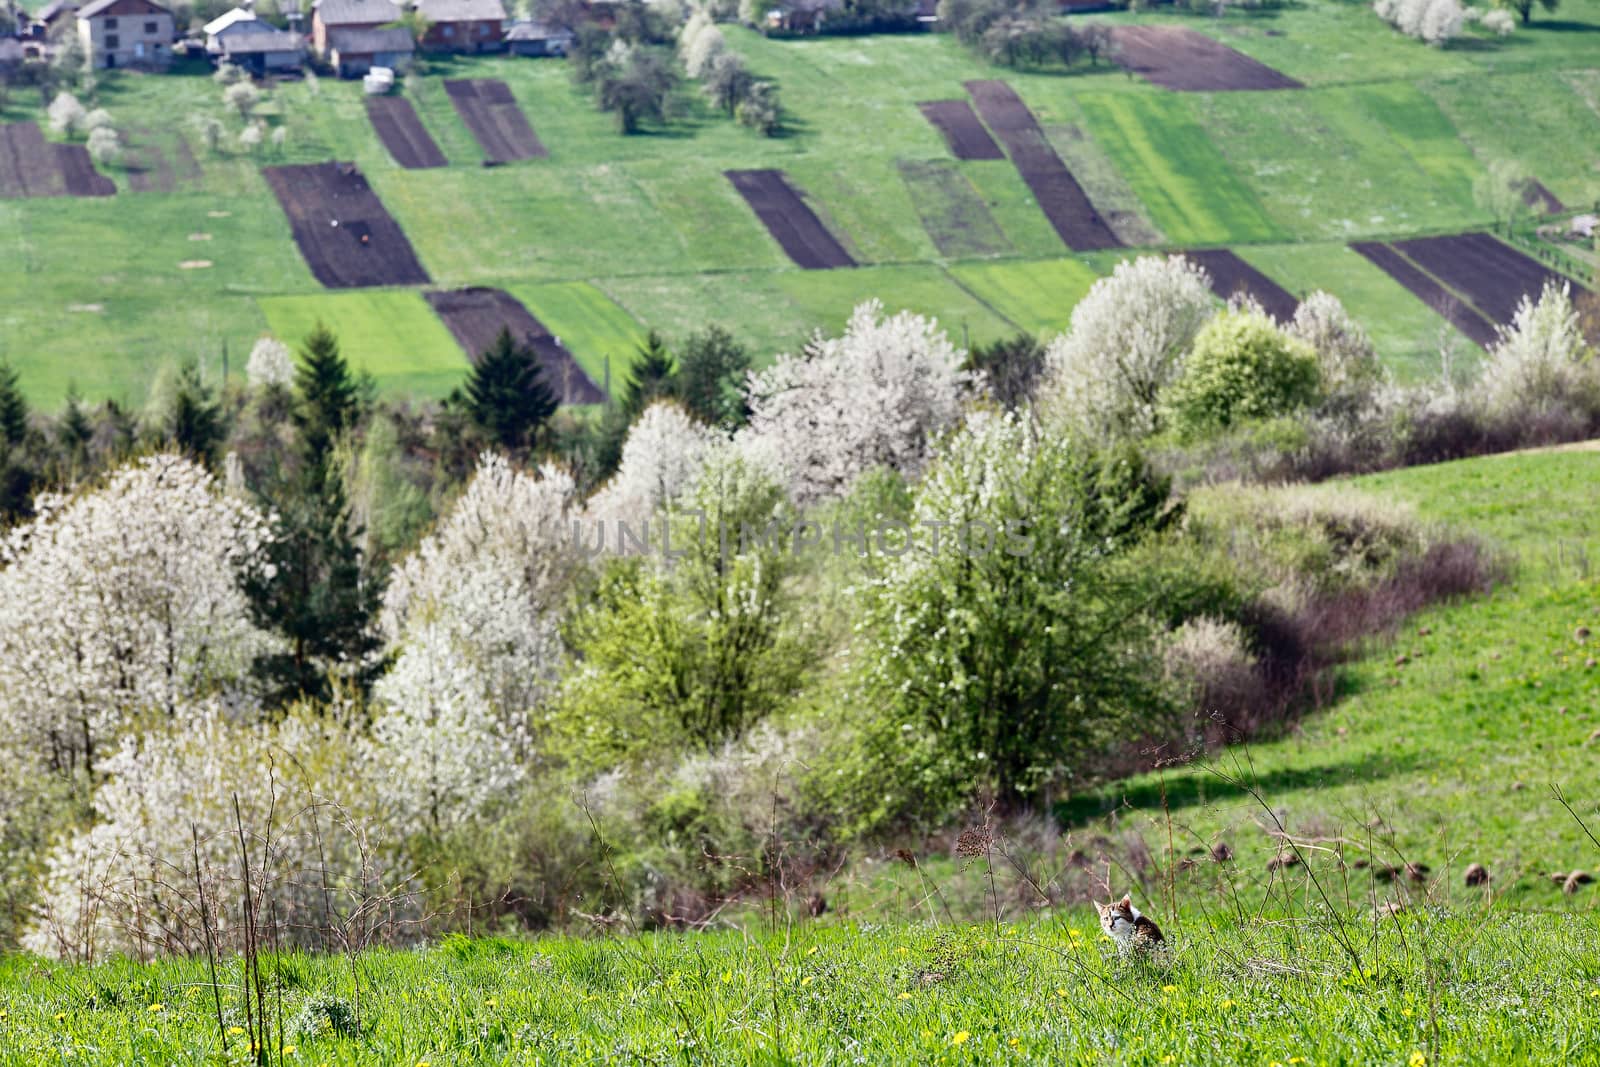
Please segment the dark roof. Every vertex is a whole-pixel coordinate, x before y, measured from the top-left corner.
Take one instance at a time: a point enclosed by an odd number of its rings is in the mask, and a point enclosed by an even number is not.
[[[94,0],[78,8],[77,14],[80,19],[93,17],[110,7],[119,2],[119,0]],[[144,0],[150,6],[156,8],[158,12],[170,14],[170,10],[153,0]]]
[[[321,0],[316,6],[316,10],[324,25],[329,26],[357,24],[374,24],[381,25],[397,21],[401,16],[400,8],[389,0]]]
[[[501,0],[417,0],[416,8],[429,22],[438,23],[506,20],[507,14]]]
[[[575,36],[571,30],[530,21],[519,21],[513,23],[506,32],[506,40],[511,41],[523,41],[528,40],[539,41],[555,39],[571,39]]]
[[[384,53],[409,53],[414,51],[414,42],[410,33],[402,28],[381,28],[366,30],[335,29],[329,31],[328,38],[330,48],[344,55],[360,55]]]
[[[239,33],[219,38],[218,45],[223,54],[232,55],[295,52],[304,51],[304,40],[302,34],[271,30],[263,32]]]

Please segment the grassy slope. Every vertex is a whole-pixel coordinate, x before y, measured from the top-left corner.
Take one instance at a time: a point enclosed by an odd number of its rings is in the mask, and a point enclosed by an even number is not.
[[[1600,930],[1593,921],[1594,888],[1568,899],[1542,878],[1546,869],[1594,868],[1600,856],[1544,790],[1551,780],[1564,785],[1578,810],[1593,813],[1600,794],[1593,773],[1594,680],[1573,628],[1600,622],[1600,585],[1586,573],[1600,542],[1600,505],[1591,491],[1600,453],[1566,452],[1481,459],[1360,479],[1361,488],[1412,502],[1425,518],[1469,527],[1520,558],[1515,581],[1490,598],[1438,608],[1413,621],[1398,644],[1411,661],[1396,669],[1393,649],[1381,647],[1346,671],[1344,699],[1283,740],[1252,746],[1252,778],[1291,831],[1347,839],[1347,856],[1375,843],[1380,859],[1429,862],[1437,878],[1398,920],[1372,921],[1365,901],[1399,891],[1312,859],[1342,925],[1334,922],[1303,867],[1272,879],[1261,868],[1271,850],[1254,803],[1199,769],[1168,772],[1164,784],[1179,850],[1225,835],[1238,861],[1180,874],[1170,899],[1155,879],[1141,891],[1176,947],[1168,966],[1121,965],[1108,954],[1085,907],[1060,908],[1000,926],[946,921],[919,874],[892,864],[878,875],[878,903],[848,917],[771,931],[758,911],[725,913],[740,928],[707,935],[450,943],[425,952],[370,951],[360,962],[363,1037],[289,1035],[285,1063],[479,1064],[684,1059],[701,1063],[1010,1061],[1097,1064],[1587,1064],[1600,1043]],[[17,957],[0,961],[0,1063],[200,1063],[217,1042],[204,961],[47,968]],[[1160,864],[1167,832],[1156,780],[1143,779],[1115,791],[1124,808],[1109,826],[1085,825],[1079,834],[1144,835]],[[346,961],[292,957],[284,963],[284,1018],[291,1020],[314,993],[358,999]],[[937,863],[942,896],[983,899],[988,873],[980,860],[961,869]],[[1496,898],[1460,887],[1461,868],[1473,859],[1490,865]],[[238,962],[228,960],[223,981],[237,982]]]
[[[43,407],[58,403],[71,378],[88,394],[136,400],[162,364],[193,355],[217,370],[223,345],[242,352],[266,323],[253,298],[318,293],[257,173],[258,163],[354,159],[369,176],[441,285],[592,282],[639,322],[676,334],[722,317],[766,359],[816,328],[835,328],[851,302],[873,296],[947,316],[974,336],[1064,321],[1056,284],[1010,285],[1012,303],[982,308],[944,270],[981,274],[992,260],[943,261],[924,230],[897,162],[948,159],[944,143],[913,106],[920,100],[961,97],[964,79],[1003,76],[1015,86],[1130,240],[1198,244],[1280,243],[1481,223],[1471,187],[1490,161],[1518,157],[1570,203],[1596,195],[1593,153],[1600,117],[1581,97],[1594,61],[1600,0],[1565,0],[1558,18],[1542,17],[1504,43],[1478,38],[1441,52],[1398,37],[1361,6],[1314,0],[1276,14],[1209,19],[1148,13],[1107,17],[1178,23],[1215,36],[1317,87],[1305,93],[1172,95],[1112,69],[1061,76],[989,69],[946,36],[771,41],[730,26],[727,36],[760,75],[780,82],[792,127],[785,138],[761,139],[708,111],[687,86],[676,123],[664,133],[623,139],[558,63],[492,57],[446,61],[407,88],[452,167],[406,173],[387,156],[366,122],[358,84],[332,81],[278,86],[267,111],[290,132],[287,148],[252,160],[234,147],[239,121],[230,117],[222,151],[208,154],[187,119],[222,112],[219,90],[204,73],[102,77],[100,95],[134,149],[156,148],[176,161],[179,137],[198,155],[200,172],[171,193],[130,193],[121,168],[110,169],[123,190],[115,202],[0,202],[0,350],[22,368],[24,385]],[[795,271],[721,175],[728,167],[784,168],[860,261],[886,269],[834,277]],[[551,159],[487,170],[439,84],[445,76],[504,77],[550,148]],[[1008,161],[955,163],[985,201],[1011,248],[1006,264],[1059,259],[1066,253]],[[1427,365],[1438,318],[1419,304],[1388,301],[1374,330],[1401,371]],[[1295,285],[1342,284],[1346,266],[1297,249]],[[35,94],[15,93],[5,121],[41,116]],[[214,267],[175,275],[176,262],[210,258]],[[184,244],[189,232],[213,232],[203,253]],[[408,354],[411,360],[444,361],[443,350]],[[104,312],[67,312],[72,305],[103,305]]]
[[[1422,517],[1472,529],[1519,559],[1514,580],[1487,598],[1432,609],[1411,621],[1395,640],[1341,671],[1342,699],[1323,713],[1309,716],[1282,741],[1254,745],[1248,754],[1267,801],[1286,818],[1291,832],[1353,838],[1361,849],[1369,844],[1368,820],[1380,816],[1386,826],[1370,840],[1383,862],[1414,861],[1430,865],[1446,897],[1460,892],[1461,871],[1472,861],[1487,864],[1497,889],[1520,905],[1590,911],[1593,894],[1566,899],[1546,874],[1600,866],[1600,854],[1549,793],[1551,783],[1564,787],[1578,810],[1595,813],[1600,797],[1589,736],[1600,724],[1594,642],[1574,636],[1581,625],[1600,631],[1600,585],[1589,573],[1589,561],[1600,548],[1600,505],[1592,491],[1600,455],[1579,451],[1486,458],[1357,479],[1357,487],[1410,502]],[[1207,842],[1224,836],[1255,871],[1273,854],[1257,806],[1204,767],[1167,773],[1164,784],[1178,832]],[[1118,824],[1165,840],[1158,779],[1126,781],[1104,796],[1074,805],[1077,812],[1126,803]],[[1233,771],[1237,750],[1214,764]]]

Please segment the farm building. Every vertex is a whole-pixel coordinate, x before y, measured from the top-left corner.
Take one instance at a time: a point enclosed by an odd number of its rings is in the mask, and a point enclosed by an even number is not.
[[[79,0],[53,0],[39,10],[35,16],[37,23],[42,25],[51,30],[65,22],[70,23],[75,21],[77,12],[80,6]]]
[[[511,24],[505,36],[508,48],[513,54],[521,56],[565,56],[574,38],[574,34],[569,30],[532,21],[516,21]]]
[[[410,33],[401,27],[358,29],[335,28],[328,32],[326,55],[340,77],[350,78],[364,75],[374,67],[402,68],[408,65],[414,54],[415,45]]]
[[[389,0],[319,0],[314,9],[312,21],[312,44],[317,53],[324,56],[330,56],[330,33],[336,30],[353,31],[376,30],[393,24],[401,18],[401,9]]]
[[[424,50],[462,52],[478,52],[499,51],[504,48],[507,15],[501,0],[417,0],[416,9],[427,21],[428,26],[421,43]]]
[[[827,20],[829,13],[841,10],[844,6],[844,0],[786,0],[768,9],[766,19],[767,29],[798,33],[809,33],[818,32]]]
[[[304,62],[306,51],[304,38],[301,34],[278,30],[268,24],[258,23],[254,31],[231,33],[218,38],[216,51],[208,42],[208,50],[218,61],[232,64],[257,77],[297,70]]]
[[[76,11],[79,36],[90,65],[97,68],[137,67],[163,68],[171,62],[175,25],[171,11],[151,0],[93,0]]]

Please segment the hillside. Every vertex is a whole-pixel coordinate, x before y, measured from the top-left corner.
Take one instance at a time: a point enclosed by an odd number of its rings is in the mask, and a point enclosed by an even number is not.
[[[353,967],[343,959],[264,955],[270,1062],[448,1064],[674,1058],[706,1063],[1011,1061],[1136,1064],[1329,1063],[1586,1063],[1600,1038],[1593,1003],[1600,997],[1593,886],[1567,898],[1542,876],[1549,867],[1600,867],[1600,854],[1547,792],[1560,784],[1580,812],[1595,810],[1593,681],[1574,627],[1595,622],[1597,592],[1586,562],[1596,547],[1591,450],[1487,458],[1361,480],[1363,489],[1412,502],[1425,518],[1467,526],[1518,559],[1511,581],[1492,597],[1435,608],[1343,671],[1340,698],[1286,738],[1250,748],[1250,781],[1302,842],[1311,862],[1269,876],[1252,806],[1198,770],[1169,772],[1164,785],[1180,859],[1192,836],[1209,845],[1220,832],[1235,846],[1235,860],[1177,873],[1171,898],[1165,888],[1167,832],[1156,781],[1129,782],[1112,834],[1144,833],[1153,856],[1144,896],[1174,945],[1169,961],[1144,965],[1119,962],[1082,905],[1043,912],[1013,903],[1011,866],[997,854],[859,869],[827,889],[846,914],[810,921],[777,916],[760,901],[723,916],[724,933],[591,940],[553,937],[529,943],[453,938],[425,952],[366,951]],[[249,1025],[230,983],[215,1006],[205,958],[182,961],[44,967],[20,958],[0,965],[0,1025],[7,1062],[195,1062],[225,1039],[239,1052]],[[1379,841],[1379,856],[1432,865],[1430,880],[1404,888],[1374,882],[1369,868],[1337,867],[1327,849],[1342,836],[1347,859]],[[984,901],[998,879],[1002,912],[992,921],[956,922],[940,901]],[[1489,887],[1465,888],[1462,869],[1473,860],[1490,866]],[[1407,903],[1399,918],[1373,919],[1370,899]],[[237,982],[239,962],[223,960],[223,982]],[[858,874],[879,896],[847,888]]]
[[[596,383],[617,372],[647,327],[675,336],[721,320],[768,360],[819,328],[836,329],[854,304],[868,297],[936,316],[961,344],[1063,328],[1074,302],[1125,253],[1069,251],[1009,159],[956,160],[917,103],[962,98],[971,80],[1003,78],[1034,113],[1047,140],[1124,244],[1167,248],[1228,247],[1292,295],[1326,287],[1370,328],[1386,360],[1403,379],[1433,374],[1444,342],[1467,364],[1480,350],[1346,242],[1481,230],[1496,221],[1477,191],[1491,166],[1515,160],[1567,206],[1600,198],[1600,100],[1593,89],[1600,0],[1572,0],[1501,41],[1474,31],[1442,51],[1399,36],[1363,6],[1313,0],[1291,9],[1223,17],[1112,15],[1106,21],[1179,26],[1217,39],[1305,86],[1273,92],[1172,92],[1107,64],[1062,75],[989,68],[946,34],[776,41],[730,26],[726,31],[755,72],[780,84],[787,120],[783,136],[763,139],[711,110],[689,84],[667,126],[624,138],[557,60],[439,59],[404,89],[450,165],[403,171],[383,147],[364,113],[359,84],[325,79],[275,85],[257,113],[286,140],[248,154],[205,71],[103,77],[94,101],[112,113],[129,146],[123,162],[102,168],[119,189],[109,198],[0,199],[0,346],[37,404],[53,408],[73,381],[87,398],[118,397],[138,404],[161,367],[188,356],[233,375],[262,330],[296,341],[319,318],[336,328],[353,360],[395,395],[439,396],[461,380],[463,354],[416,290],[325,291],[312,276],[258,170],[261,165],[354,161],[413,245],[435,288],[490,284],[512,293],[568,346]],[[779,168],[859,267],[797,270],[722,172]],[[550,155],[489,169],[441,84],[462,77],[504,79]],[[43,120],[37,93],[13,92],[3,121]],[[224,121],[221,147],[208,152],[191,120],[205,114]],[[1482,299],[1451,282],[1452,302]]]

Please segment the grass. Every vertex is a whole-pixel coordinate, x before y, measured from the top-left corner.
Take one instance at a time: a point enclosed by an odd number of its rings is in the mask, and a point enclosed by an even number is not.
[[[568,349],[593,382],[605,387],[608,361],[614,375],[622,375],[636,351],[646,340],[646,331],[627,312],[594,286],[584,282],[513,285],[510,290]]]
[[[1475,914],[1418,916],[1353,931],[1365,968],[1357,970],[1325,929],[1263,915],[1260,922],[1195,916],[1170,964],[1121,964],[1099,937],[1088,909],[1077,908],[1015,926],[964,928],[837,925],[774,933],[758,930],[630,940],[453,941],[425,953],[373,951],[361,957],[359,992],[349,966],[337,958],[267,957],[262,972],[274,991],[282,974],[284,1021],[318,1023],[332,997],[362,1011],[358,1035],[309,1027],[270,1041],[265,1060],[275,1063],[447,1065],[529,1063],[691,1062],[708,1064],[845,1063],[1299,1064],[1576,1063],[1600,1038],[1593,959],[1600,945],[1594,926],[1508,917],[1486,929]],[[0,964],[5,1063],[196,1063],[219,1058],[217,1025],[204,961],[41,968],[16,960]],[[226,990],[235,1059],[241,1060],[243,1013]],[[229,960],[225,980],[237,980],[238,962]]]
[[[1047,261],[964,264],[951,268],[951,274],[961,285],[1024,332],[1046,335],[1062,332],[1069,323],[1072,308],[1088,291],[1098,276],[1097,271],[1077,260],[1056,259]]]
[[[296,347],[320,321],[340,337],[341,352],[355,370],[370,373],[380,389],[417,396],[440,398],[464,382],[469,366],[460,346],[418,292],[407,290],[359,290],[303,296],[262,297],[257,301],[272,333]]]
[[[1184,94],[1083,94],[1079,99],[1091,135],[1114,162],[1145,205],[1154,224],[1176,245],[1205,245],[1273,240],[1283,233],[1196,118]]]

